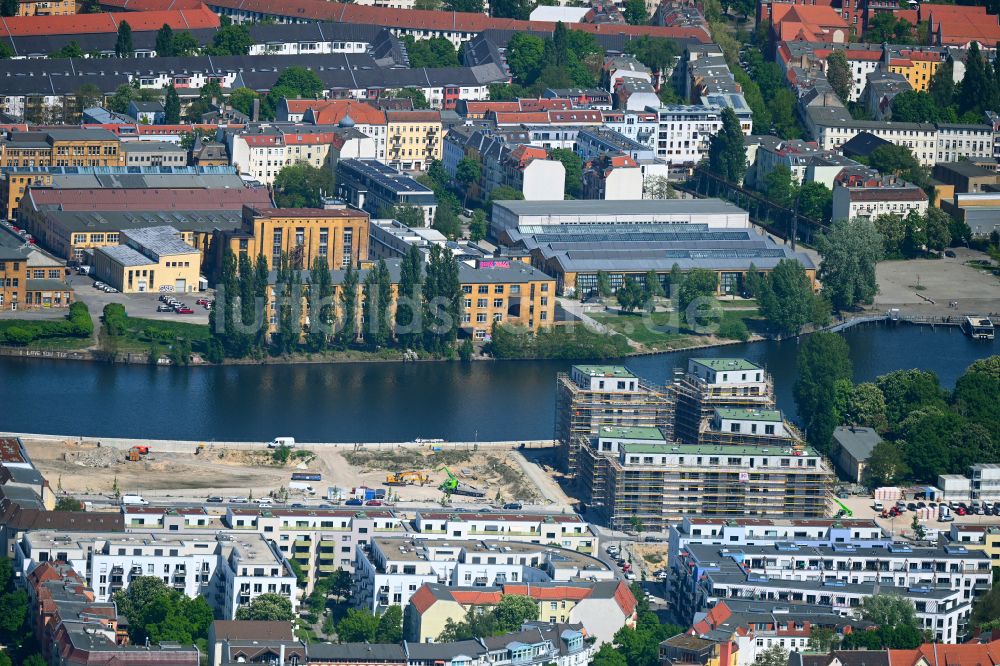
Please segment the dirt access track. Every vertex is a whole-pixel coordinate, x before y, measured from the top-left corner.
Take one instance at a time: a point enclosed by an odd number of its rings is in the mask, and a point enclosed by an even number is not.
[[[162,496],[199,499],[209,495],[232,495],[260,497],[287,488],[292,472],[305,471],[323,474],[322,481],[309,482],[322,498],[330,486],[347,491],[358,486],[384,488],[387,474],[419,470],[429,477],[427,484],[388,487],[396,501],[440,501],[444,495],[437,487],[447,478],[446,467],[463,482],[485,491],[484,501],[543,503],[544,495],[524,471],[525,461],[517,451],[506,449],[447,449],[436,452],[431,446],[323,447],[294,449],[286,462],[276,462],[273,451],[265,449],[229,448],[208,443],[199,453],[157,451],[152,441],[148,457],[136,462],[127,461],[125,450],[99,445],[97,441],[23,438],[33,462],[56,491],[80,495],[112,493],[116,485],[120,492],[139,492],[149,497]]]

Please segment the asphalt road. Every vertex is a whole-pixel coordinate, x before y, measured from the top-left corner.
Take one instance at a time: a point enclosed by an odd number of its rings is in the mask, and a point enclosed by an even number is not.
[[[93,287],[95,281],[92,277],[73,274],[67,280],[74,287],[76,299],[86,303],[95,321],[108,303],[119,303],[124,305],[128,316],[160,320],[181,321],[197,324],[207,324],[209,311],[203,307],[195,304],[196,299],[205,298],[210,300],[214,299],[214,290],[181,294],[172,294],[179,300],[190,307],[195,313],[188,315],[181,315],[174,312],[157,312],[156,308],[161,304],[158,292],[136,294],[108,293]]]

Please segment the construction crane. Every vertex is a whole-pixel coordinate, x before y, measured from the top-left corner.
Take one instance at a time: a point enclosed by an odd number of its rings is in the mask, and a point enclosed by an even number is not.
[[[415,484],[424,485],[429,481],[429,475],[422,471],[406,471],[398,473],[391,473],[386,476],[385,485],[411,485]]]
[[[449,495],[455,494],[476,497],[481,497],[485,496],[485,492],[461,481],[446,467],[442,467],[438,471],[444,470],[449,477],[439,487],[440,490]]]

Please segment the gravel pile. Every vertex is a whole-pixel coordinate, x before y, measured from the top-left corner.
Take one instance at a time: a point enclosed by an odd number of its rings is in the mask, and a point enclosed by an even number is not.
[[[125,456],[125,452],[109,447],[103,447],[70,452],[65,453],[65,461],[85,467],[101,468],[105,468],[113,466],[121,462]]]

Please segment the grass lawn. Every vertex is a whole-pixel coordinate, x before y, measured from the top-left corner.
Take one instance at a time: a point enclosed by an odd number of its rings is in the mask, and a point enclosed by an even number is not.
[[[686,322],[678,322],[676,314],[671,312],[658,312],[651,314],[634,314],[621,315],[610,313],[594,314],[590,315],[593,319],[619,333],[653,351],[666,351],[682,349],[707,343],[713,339],[709,335],[696,333],[689,328]],[[723,309],[723,317],[721,323],[742,320],[752,334],[762,320],[756,309]]]
[[[148,351],[154,346],[161,352],[180,338],[190,342],[192,348],[196,351],[204,351],[208,341],[211,337],[208,325],[187,323],[183,322],[126,317],[126,333],[115,338],[117,350],[123,352],[139,352]]]
[[[93,339],[89,337],[84,338],[76,337],[59,337],[57,338],[41,339],[33,341],[27,345],[27,349],[61,351],[77,351],[86,349],[93,344]]]

